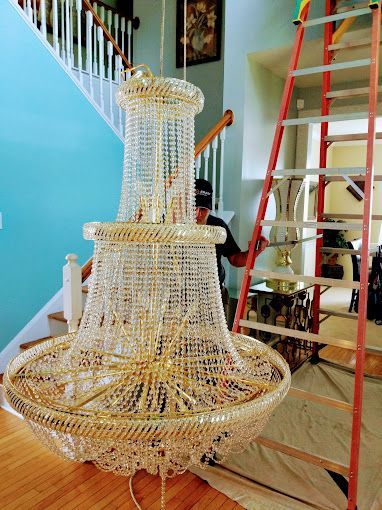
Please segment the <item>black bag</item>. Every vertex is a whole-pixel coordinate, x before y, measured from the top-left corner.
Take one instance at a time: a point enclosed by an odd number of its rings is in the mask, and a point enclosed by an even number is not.
[[[368,297],[367,316],[368,320],[374,320],[377,325],[382,325],[382,247],[379,247],[377,255],[373,257],[373,261],[372,268],[369,279]]]

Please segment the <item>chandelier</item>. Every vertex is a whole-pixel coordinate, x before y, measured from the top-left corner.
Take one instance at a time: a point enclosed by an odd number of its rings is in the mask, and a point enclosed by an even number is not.
[[[162,477],[162,490],[166,479],[182,472],[192,465],[203,467],[212,459],[220,461],[231,451],[244,448],[260,433],[272,411],[287,393],[290,383],[290,370],[280,355],[257,340],[228,331],[222,306],[214,246],[225,241],[225,229],[196,224],[194,189],[194,117],[203,108],[204,96],[198,88],[187,82],[175,79],[156,77],[147,71],[127,79],[122,84],[117,95],[118,104],[126,110],[124,171],[120,204],[117,222],[89,223],[84,226],[84,238],[95,241],[92,276],[83,318],[78,332],[43,342],[19,355],[9,363],[4,379],[7,399],[13,408],[22,414],[38,438],[55,453],[76,461],[91,461],[101,469],[128,476],[142,469]]]

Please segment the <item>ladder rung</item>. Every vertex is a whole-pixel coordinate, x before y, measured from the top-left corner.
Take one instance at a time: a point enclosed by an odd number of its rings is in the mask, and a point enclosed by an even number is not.
[[[363,215],[361,214],[341,213],[323,213],[322,217],[326,218],[331,219],[329,218],[338,219],[350,219],[363,220]],[[372,215],[372,220],[381,221],[382,221],[382,215]]]
[[[367,46],[371,45],[371,39],[369,37],[365,38],[355,39],[351,40],[342,42],[329,45],[328,48],[329,51],[335,51],[343,49],[348,49],[363,46]]]
[[[333,310],[323,309],[319,309],[319,313],[325,315],[329,316],[333,316],[347,319],[358,320],[358,315],[354,313],[346,312],[341,312]]]
[[[340,255],[361,255],[361,251],[359,250],[350,249],[346,248],[336,248],[328,247],[324,247],[320,249],[322,253],[334,253]]]
[[[291,119],[287,119],[282,122],[282,126],[288,126],[301,125],[313,123],[321,123],[342,121],[351,120],[365,119],[369,116],[368,112],[356,112],[358,113],[342,114],[338,114],[323,116],[306,117]]]
[[[305,22],[303,24],[304,27],[308,27],[341,20],[348,18],[362,16],[362,15],[371,14],[371,10],[368,8],[361,9],[356,9],[349,11],[339,13],[332,15],[319,18],[312,19]]]
[[[349,89],[338,90],[334,90],[327,92],[326,97],[328,99],[344,99],[350,97],[369,95],[370,89],[370,87],[363,87],[359,88]],[[378,86],[378,92],[382,92],[382,86]]]
[[[325,469],[329,471],[335,472],[342,475],[346,477],[349,475],[349,468],[341,463],[337,463],[325,458],[314,455],[298,449],[270,439],[263,437],[258,437],[255,441],[259,444],[263,446],[280,452],[290,456]]]
[[[342,177],[340,176],[325,176],[325,180],[328,182],[344,182]],[[375,181],[373,182],[381,182],[382,180],[382,175],[375,175],[373,180]],[[356,180],[358,181],[356,182],[361,182],[365,181],[365,176],[357,176]]]
[[[331,407],[345,411],[352,412],[353,408],[351,404],[341,401],[309,392],[298,388],[291,387],[288,393],[289,397],[297,398],[310,401],[315,402]]]
[[[353,281],[349,280],[343,280],[320,277],[301,275],[274,272],[259,270],[251,270],[250,273],[253,276],[261,278],[280,280],[294,282],[302,282],[307,284],[316,285],[327,286],[339,288],[358,289],[360,288],[360,282]]]
[[[310,67],[308,68],[295,70],[291,72],[291,75],[296,77],[301,76],[314,74],[345,69],[349,69],[353,68],[369,66],[371,62],[370,57],[365,59],[361,59],[340,63]]]
[[[366,167],[350,167],[348,168],[319,168],[297,169],[277,169],[272,172],[272,176],[293,176],[318,175],[357,175],[366,173]]]
[[[288,227],[295,228],[308,228],[313,229],[336,230],[340,231],[345,230],[358,231],[362,231],[363,227],[361,223],[349,223],[327,222],[321,222],[299,221],[289,221],[267,220],[262,220],[261,223],[262,226]]]
[[[348,340],[331,337],[326,335],[316,334],[309,332],[296,330],[253,321],[245,320],[240,320],[239,325],[248,328],[267,332],[273,334],[279,335],[292,338],[295,338],[312,342],[335,346],[347,349],[356,350],[356,343]]]
[[[326,136],[325,139],[326,142],[339,142],[350,141],[367,140],[368,138],[368,134],[366,133],[354,133],[354,134],[332,135]],[[382,132],[378,133],[376,133],[376,139],[382,139]]]

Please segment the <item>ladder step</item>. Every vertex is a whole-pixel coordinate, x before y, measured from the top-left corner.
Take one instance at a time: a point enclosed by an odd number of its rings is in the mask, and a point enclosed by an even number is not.
[[[360,282],[353,281],[349,280],[343,280],[320,277],[301,275],[290,274],[274,272],[259,270],[251,270],[250,273],[254,277],[279,280],[294,282],[301,282],[312,285],[317,285],[333,287],[339,288],[358,289],[360,288]]]
[[[361,59],[340,63],[331,64],[311,67],[302,69],[295,70],[291,72],[291,75],[296,77],[301,76],[333,71],[369,66],[371,62],[370,58],[365,59]]]
[[[347,223],[325,222],[296,221],[289,221],[267,220],[262,220],[260,225],[264,226],[289,227],[296,228],[308,228],[313,229],[336,230],[340,231],[345,230],[358,231],[362,231],[363,227],[361,223]]]
[[[361,9],[354,9],[350,11],[343,12],[332,15],[319,18],[312,19],[305,22],[303,24],[304,27],[309,27],[332,22],[342,20],[347,18],[356,17],[368,14],[371,14],[371,10],[368,8],[363,8]]]
[[[330,219],[348,219],[363,220],[363,215],[361,214],[341,213],[323,213],[322,217]],[[372,215],[372,220],[381,221],[382,221],[382,215]]]
[[[342,475],[346,477],[349,476],[349,468],[342,464],[331,461],[328,459],[314,455],[298,449],[270,439],[263,437],[258,437],[255,441],[259,444],[266,447],[280,452],[290,456],[325,469]]]
[[[330,254],[330,253],[334,253],[340,255],[361,255],[361,251],[359,250],[344,248],[340,248],[325,247],[321,248],[321,253]]]
[[[362,96],[369,95],[370,89],[370,87],[359,87],[361,88],[348,89],[338,90],[334,90],[327,92],[326,97],[328,99],[345,99],[351,97]],[[378,92],[382,92],[382,86],[378,86]]]
[[[347,168],[319,168],[297,169],[277,169],[272,172],[272,176],[294,176],[298,177],[308,175],[360,175],[360,174],[364,175],[366,172],[366,167],[351,167]]]
[[[332,135],[326,136],[325,139],[326,142],[339,142],[352,141],[367,140],[368,138],[368,134],[366,133],[354,133],[354,134]],[[380,133],[376,133],[376,139],[382,139],[382,132],[378,132]]]
[[[315,402],[334,408],[349,412],[351,413],[353,409],[352,405],[346,402],[334,399],[302,390],[303,389],[295,388],[291,387],[288,393],[289,397],[297,398],[310,401]]]
[[[347,319],[358,320],[358,314],[346,312],[341,312],[333,310],[323,309],[319,309],[319,313],[325,315],[329,316],[333,316]]]
[[[286,337],[295,338],[312,342],[324,344],[354,350],[356,346],[355,342],[319,334],[314,334],[310,332],[296,330],[253,321],[245,320],[240,320],[239,325],[248,328],[267,332],[273,334],[280,335]]]
[[[303,118],[287,119],[282,122],[282,126],[287,126],[302,125],[314,123],[321,123],[342,121],[351,120],[367,119],[369,115],[368,112],[356,112],[358,113],[342,114],[337,114],[324,116],[304,117]]]

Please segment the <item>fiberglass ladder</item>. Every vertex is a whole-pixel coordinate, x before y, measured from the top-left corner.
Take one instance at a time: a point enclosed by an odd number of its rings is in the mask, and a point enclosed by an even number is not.
[[[233,332],[238,332],[241,326],[266,332],[314,342],[316,351],[319,343],[356,350],[356,362],[353,405],[323,396],[292,388],[289,395],[330,406],[352,414],[352,430],[349,467],[264,438],[258,438],[258,443],[323,468],[344,482],[348,501],[348,510],[355,510],[357,503],[357,493],[365,352],[369,259],[370,221],[379,218],[372,216],[372,193],[374,176],[373,157],[376,135],[376,111],[377,107],[381,13],[380,1],[356,2],[352,8],[339,8],[341,2],[334,0],[325,0],[325,17],[308,20],[310,0],[299,0],[297,4],[294,22],[298,27],[292,52],[268,167],[250,247],[233,328]],[[245,308],[252,276],[264,278],[280,279],[280,273],[254,270],[256,250],[263,226],[275,226],[312,228],[317,230],[315,276],[293,275],[282,275],[282,279],[292,282],[303,282],[314,286],[313,317],[313,333],[294,330],[257,322],[243,320]],[[269,197],[272,193],[272,182],[275,175],[286,179],[295,176],[319,175],[317,210],[317,222],[280,222],[264,220]],[[357,337],[356,343],[319,334],[319,314],[327,311],[320,310],[321,286],[359,289],[359,303]],[[360,282],[321,278],[322,249],[323,245],[322,234],[324,229],[345,230],[359,230],[362,234],[362,247],[361,251],[333,249],[339,253],[361,254]],[[320,168],[309,169],[275,170],[285,126],[321,123]],[[325,184],[331,180],[349,179],[352,175],[364,181],[364,216],[352,214],[337,216],[343,219],[362,220],[362,223],[337,223],[322,221],[330,215],[324,213]],[[323,73],[321,116],[295,119],[287,119],[295,77],[314,73]],[[366,166],[362,168],[327,168],[327,149],[333,141],[367,140]],[[305,28],[324,23],[324,54],[323,65],[304,69],[297,69]],[[370,66],[370,87],[332,91],[331,86],[331,72],[362,66]],[[371,39],[356,39],[340,43],[335,30],[335,22],[343,21],[338,30],[343,32],[350,19],[366,15],[372,16]],[[369,95],[369,109],[365,112],[330,115],[330,109],[332,100],[363,95]],[[368,132],[364,134],[328,136],[328,123],[360,118],[368,120]],[[371,58],[340,63],[333,63],[333,58],[338,51],[371,44]],[[342,317],[351,316],[342,313]]]

